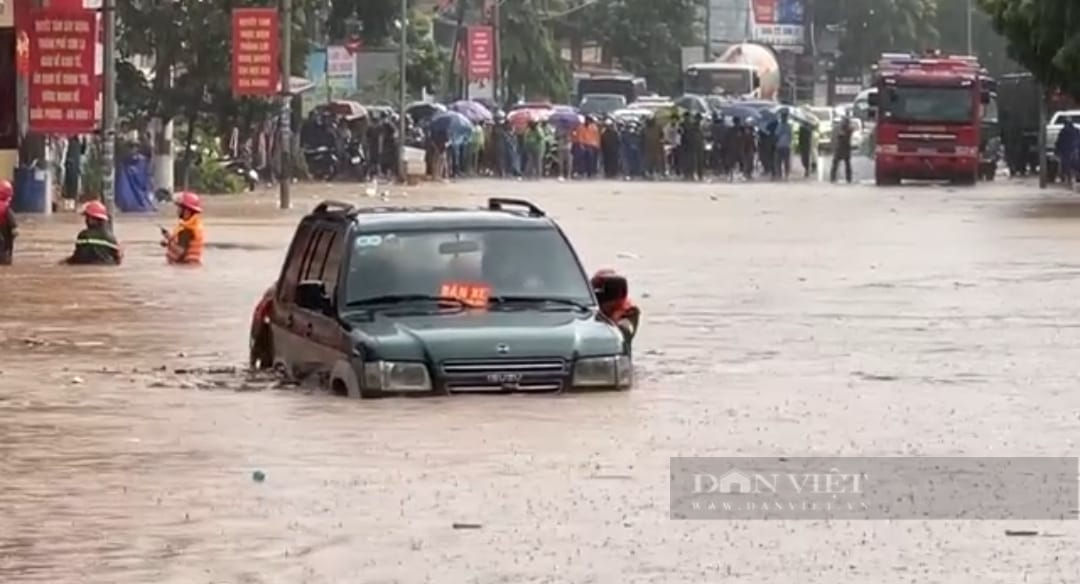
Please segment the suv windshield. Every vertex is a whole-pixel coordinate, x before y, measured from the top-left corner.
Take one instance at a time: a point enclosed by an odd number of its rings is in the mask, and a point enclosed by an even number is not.
[[[891,121],[902,122],[964,123],[973,121],[975,104],[970,87],[925,87],[901,86],[888,89],[883,112]]]
[[[511,229],[486,228],[482,229],[386,232],[360,234],[355,237],[351,246],[345,294],[346,304],[354,305],[375,299],[394,297],[441,297],[457,295],[456,290],[482,288],[486,296],[494,299],[519,297],[594,306],[591,289],[572,250],[559,232],[553,228]]]

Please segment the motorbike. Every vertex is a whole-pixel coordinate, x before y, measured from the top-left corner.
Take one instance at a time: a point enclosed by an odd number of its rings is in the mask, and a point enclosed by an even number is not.
[[[996,175],[998,164],[1002,157],[1003,146],[1000,138],[995,137],[988,140],[985,146],[980,150],[979,167],[979,175],[982,180],[987,181],[993,181]]]
[[[331,148],[327,146],[321,146],[313,148],[304,149],[305,160],[309,171],[312,177],[318,180],[330,181],[337,175],[339,162],[337,156]]]
[[[239,176],[246,184],[248,191],[254,191],[258,185],[259,179],[258,173],[255,169],[249,168],[247,164],[242,160],[238,159],[233,160],[229,159],[223,159],[218,162],[228,171]]]
[[[345,146],[346,165],[355,180],[365,180],[367,173],[366,162],[362,144],[359,139],[351,139]]]

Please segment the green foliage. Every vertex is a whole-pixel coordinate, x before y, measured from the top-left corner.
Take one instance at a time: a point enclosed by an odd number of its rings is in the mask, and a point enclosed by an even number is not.
[[[406,80],[406,90],[408,95],[418,99],[424,89],[431,93],[436,93],[441,90],[444,82],[449,52],[436,44],[431,35],[432,22],[430,17],[417,11],[410,12],[408,35],[408,46]],[[397,103],[400,91],[400,71],[396,69],[383,71],[374,83],[368,84],[358,96],[365,103],[377,103],[382,102]]]
[[[118,70],[117,96],[121,111],[140,117],[160,117],[166,119],[208,112],[219,118],[229,116],[254,117],[264,115],[270,110],[270,100],[236,100],[231,93],[231,9],[235,7],[278,6],[277,0],[212,0],[196,2],[192,1],[118,2],[118,49],[123,64]],[[306,15],[312,14],[316,0],[294,0],[293,21],[292,74],[302,74],[308,47]],[[155,68],[149,80],[130,64],[136,56],[154,56]],[[170,84],[170,70],[175,77]]]
[[[98,196],[103,192],[105,168],[102,147],[99,139],[95,139],[89,142],[84,160],[82,162],[80,180],[82,192],[83,196],[90,195]]]
[[[1007,39],[1010,56],[1026,67],[1047,87],[1058,88],[1080,98],[1080,3],[1075,0],[979,0],[980,7],[990,16],[995,29]]]
[[[397,30],[394,23],[400,16],[400,2],[396,0],[335,0],[331,5],[328,23],[328,32],[331,40],[338,41],[356,33],[362,37],[366,46],[383,46],[391,40]]]
[[[503,0],[500,8],[502,64],[504,71],[504,81],[508,95],[530,98],[535,97],[546,97],[556,101],[566,100],[571,91],[569,66],[562,60],[559,49],[555,42],[547,15],[564,7],[564,3],[547,0]]]
[[[175,163],[174,171],[179,184],[185,184],[189,188],[201,193],[210,194],[225,194],[242,192],[245,186],[243,179],[227,169],[217,161],[221,159],[221,152],[217,142],[203,131],[197,131],[191,145],[198,154],[196,159],[188,171],[185,182],[184,171],[185,165],[188,161],[182,156],[178,157]]]
[[[859,71],[875,62],[882,52],[899,51],[920,51],[937,47],[939,36],[937,28],[938,0],[817,0],[814,6],[815,22],[843,25],[845,32],[841,39],[839,65],[842,70]],[[951,3],[957,0],[944,0]]]
[[[595,31],[606,56],[611,57],[621,68],[647,78],[650,87],[663,93],[672,94],[677,91],[680,79],[682,46],[700,44],[694,26],[698,18],[699,0],[667,0],[663,2],[652,0],[599,0],[584,16],[590,28]]]

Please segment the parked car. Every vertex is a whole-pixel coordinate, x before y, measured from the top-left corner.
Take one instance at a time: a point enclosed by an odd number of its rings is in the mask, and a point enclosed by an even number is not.
[[[1059,164],[1057,158],[1055,150],[1057,139],[1066,119],[1072,119],[1075,124],[1080,122],[1080,110],[1060,110],[1052,116],[1045,129],[1046,134],[1047,164],[1047,170],[1050,180],[1057,180]]]
[[[633,383],[630,332],[624,332],[598,307],[626,297],[625,279],[614,274],[590,281],[569,241],[556,222],[530,202],[511,199],[490,199],[486,208],[360,208],[328,200],[300,221],[277,282],[267,290],[253,312],[249,354],[253,368],[276,368],[289,379],[312,379],[339,394],[369,398],[393,394],[435,395],[463,392],[550,392],[593,389],[627,390]]]

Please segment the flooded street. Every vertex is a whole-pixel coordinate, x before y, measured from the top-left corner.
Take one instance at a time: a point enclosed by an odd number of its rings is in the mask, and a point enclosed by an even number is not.
[[[854,582],[1075,583],[1080,570],[1079,522],[849,521],[672,521],[668,514],[670,456],[1080,456],[1080,364],[1072,350],[1080,344],[1080,204],[1007,181],[972,189],[837,187],[818,184],[526,183],[479,181],[409,189],[392,203],[475,204],[492,195],[530,198],[561,222],[590,271],[605,266],[625,272],[645,317],[635,345],[638,387],[626,393],[353,401],[245,377],[248,326],[256,299],[276,277],[296,221],[322,197],[377,204],[356,185],[298,187],[293,213],[278,213],[273,196],[209,201],[207,265],[197,269],[168,268],[158,245],[158,224],[171,225],[173,217],[120,217],[117,231],[127,255],[120,269],[59,267],[79,227],[74,215],[23,219],[15,264],[0,274],[0,583],[377,583]],[[1058,537],[1006,538],[1005,529],[1031,529]]]

